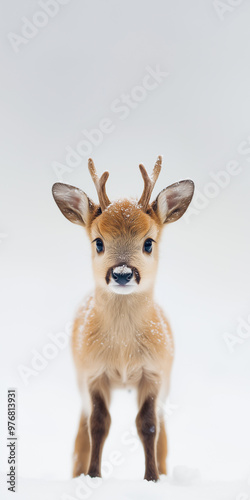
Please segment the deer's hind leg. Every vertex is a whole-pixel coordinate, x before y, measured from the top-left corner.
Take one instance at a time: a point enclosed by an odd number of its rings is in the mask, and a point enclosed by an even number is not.
[[[90,456],[90,442],[89,433],[88,418],[83,412],[81,415],[78,432],[75,441],[74,455],[73,472],[73,477],[76,477],[82,474],[87,474],[89,464]]]
[[[166,464],[167,452],[167,437],[165,428],[165,424],[163,418],[160,421],[160,427],[158,439],[157,444],[157,458],[158,468],[159,474],[167,474]]]

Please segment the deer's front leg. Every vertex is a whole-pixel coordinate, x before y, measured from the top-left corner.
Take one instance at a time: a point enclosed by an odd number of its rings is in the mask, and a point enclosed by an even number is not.
[[[140,384],[139,389],[139,411],[136,420],[137,431],[144,447],[145,459],[145,474],[144,479],[151,481],[157,481],[159,478],[156,456],[156,446],[158,434],[158,425],[156,411],[156,400],[158,392],[154,386],[145,379],[143,379]]]
[[[107,405],[107,402],[104,393],[100,390],[96,389],[91,392],[92,408],[92,412],[90,418],[91,451],[90,466],[89,464],[88,474],[92,477],[101,477],[101,457],[104,443],[109,431],[111,420]]]

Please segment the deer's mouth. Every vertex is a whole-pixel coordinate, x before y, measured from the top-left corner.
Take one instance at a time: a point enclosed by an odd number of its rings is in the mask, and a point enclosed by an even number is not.
[[[124,263],[122,263],[114,267],[109,268],[106,275],[106,283],[111,287],[112,291],[118,294],[128,294],[133,292],[135,287],[140,283],[140,274],[137,268],[129,266]]]

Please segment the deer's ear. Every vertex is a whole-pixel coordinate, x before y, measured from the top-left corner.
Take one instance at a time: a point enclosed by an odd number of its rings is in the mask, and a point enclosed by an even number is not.
[[[184,180],[171,185],[160,192],[156,199],[152,204],[152,208],[154,209],[158,216],[162,224],[169,223],[173,222],[179,219],[184,214],[188,207],[192,199],[194,191],[194,185],[193,181],[189,180]]]
[[[55,183],[52,188],[52,192],[54,199],[62,213],[68,220],[76,224],[84,226],[88,224],[89,219],[90,215],[93,210],[95,206],[93,202],[89,199],[85,193],[79,189],[70,185],[61,183]]]

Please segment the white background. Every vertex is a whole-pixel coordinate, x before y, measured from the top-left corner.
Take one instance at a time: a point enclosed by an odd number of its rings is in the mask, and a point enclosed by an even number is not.
[[[226,333],[236,336],[240,318],[250,322],[249,288],[250,130],[250,37],[249,33],[250,7],[247,1],[223,2],[229,8],[220,16],[211,0],[141,1],[70,1],[31,38],[15,52],[9,33],[21,34],[25,16],[30,22],[42,8],[34,0],[2,2],[1,29],[1,165],[0,201],[1,307],[1,405],[6,412],[6,388],[14,386],[18,391],[18,471],[21,477],[67,479],[71,477],[71,456],[79,417],[80,405],[70,347],[58,350],[58,354],[37,376],[31,375],[26,386],[20,375],[20,364],[32,368],[33,349],[41,353],[50,341],[48,335],[64,331],[82,298],[93,287],[89,243],[83,230],[64,219],[52,199],[50,186],[58,180],[54,167],[56,161],[66,165],[66,147],[75,148],[83,138],[82,129],[95,130],[104,118],[112,120],[113,132],[105,135],[98,146],[92,146],[91,154],[99,172],[109,169],[108,193],[112,200],[121,196],[139,196],[143,187],[138,165],[142,161],[150,171],[158,154],[163,154],[163,167],[154,195],[170,183],[190,177],[196,184],[196,195],[189,216],[166,228],[162,242],[156,293],[170,320],[174,332],[176,351],[167,419],[169,446],[168,469],[184,465],[198,470],[202,477],[226,479],[246,478],[250,475],[249,426],[250,338],[242,339],[230,351],[224,338]],[[111,451],[120,450],[123,464],[111,470],[114,477],[143,478],[143,455],[141,445],[124,443],[128,432],[133,434],[136,411],[133,394],[123,392],[117,394],[112,403],[112,429],[104,450],[104,460],[108,461]],[[81,188],[96,200],[96,194],[87,169],[87,154],[78,165],[63,174],[63,181]],[[155,71],[157,66],[168,75],[138,103],[133,97],[150,69]],[[125,120],[111,108],[124,93],[132,95],[133,107]],[[234,160],[238,175],[229,175],[225,186],[211,185],[213,174],[226,170]],[[1,438],[5,450],[6,424],[5,413],[1,422]],[[1,453],[1,471],[6,472],[6,452]],[[203,202],[196,197],[203,193]]]

